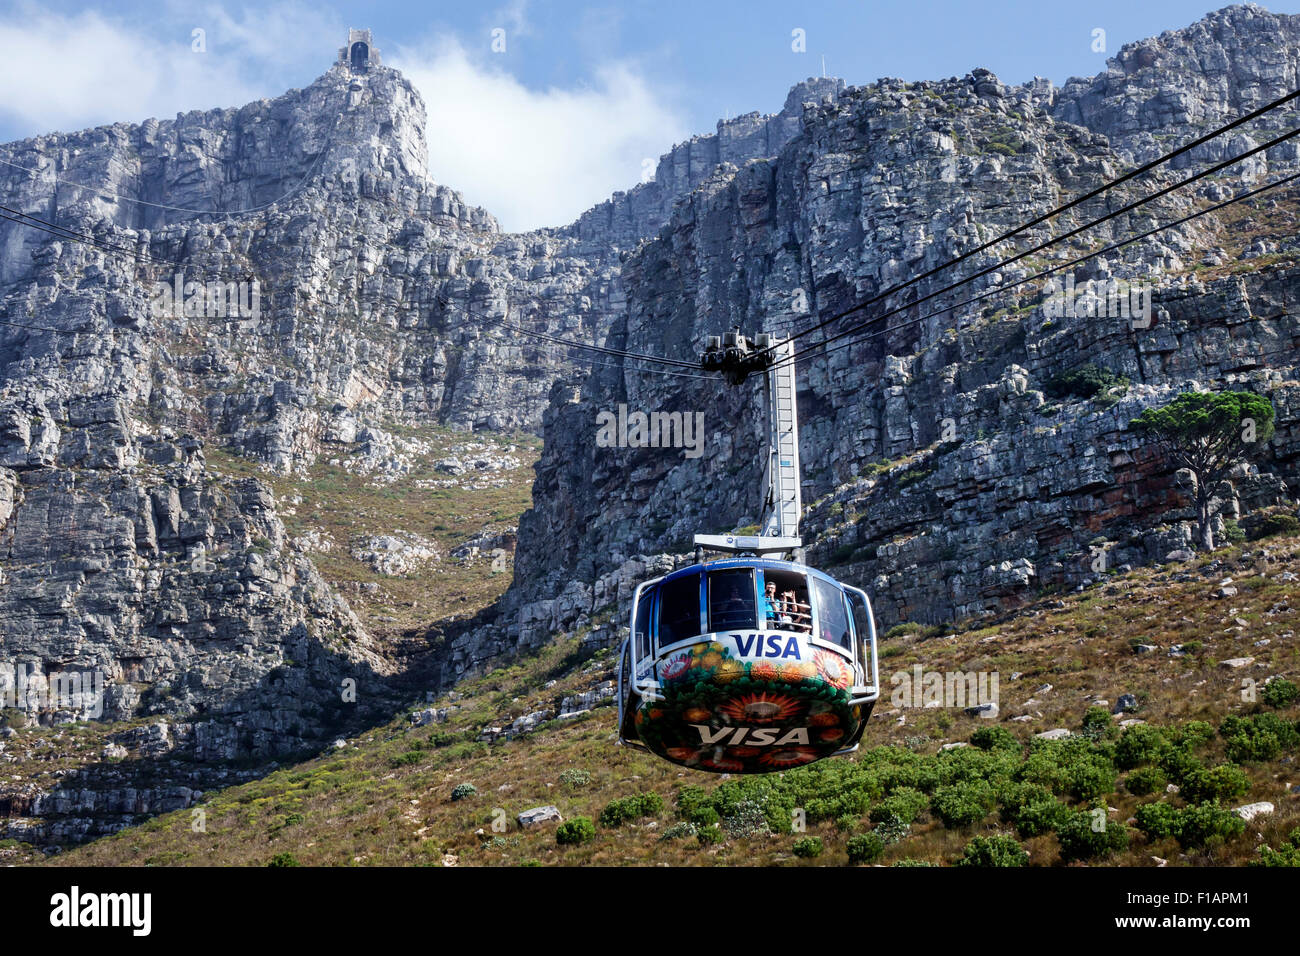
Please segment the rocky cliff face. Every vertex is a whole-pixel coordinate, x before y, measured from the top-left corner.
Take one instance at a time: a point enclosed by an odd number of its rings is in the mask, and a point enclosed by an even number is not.
[[[1250,388],[1272,397],[1279,430],[1258,467],[1238,474],[1219,520],[1271,507],[1292,509],[1300,483],[1297,364],[1300,326],[1293,314],[1296,197],[1291,193],[1244,214],[1207,217],[1073,269],[1077,286],[1114,279],[1151,290],[1154,321],[1147,329],[1121,315],[1048,315],[1042,281],[927,317],[937,303],[907,309],[886,323],[899,328],[800,362],[801,453],[811,561],[872,592],[884,625],[907,619],[932,622],[997,610],[1045,586],[1082,584],[1106,567],[1157,561],[1189,544],[1189,490],[1125,430],[1132,416],[1188,387]],[[622,272],[629,306],[613,334],[640,351],[690,358],[704,336],[737,324],[751,332],[795,330],[950,258],[1151,156],[1294,87],[1297,20],[1246,7],[1223,11],[1190,28],[1125,48],[1095,80],[1006,87],[985,70],[945,83],[878,82],[804,110],[801,130],[772,160],[721,169],[680,204],[656,240],[637,250]],[[465,661],[609,614],[652,562],[639,556],[686,552],[691,533],[739,527],[757,520],[758,389],[601,373],[553,397],[532,510],[521,523],[515,582],[499,627],[465,637],[459,654]],[[594,442],[596,415],[622,403],[636,409],[702,411],[710,434],[705,457],[688,461],[680,450],[600,448]],[[1195,205],[1296,167],[1297,151],[1289,144],[1086,235],[1093,247],[1183,216]],[[1048,397],[1054,383],[1089,362],[1129,381],[1100,401]],[[1197,169],[1295,125],[1289,110],[1195,156]],[[1057,222],[1058,232],[1149,191],[1151,180]],[[1045,261],[1038,256],[982,280],[960,297],[1017,282]],[[972,259],[964,275],[1013,251],[1009,245]],[[1017,247],[1048,236],[1040,227]]]
[[[243,459],[285,476],[304,472],[323,457],[378,480],[401,471],[422,448],[421,426],[505,432],[538,430],[554,381],[580,373],[587,363],[501,327],[500,320],[585,341],[602,341],[623,305],[618,250],[580,228],[503,236],[492,216],[427,178],[423,102],[400,73],[375,66],[359,76],[337,65],[308,88],[247,106],[48,136],[0,147],[0,203],[66,231],[57,235],[6,221],[0,228],[0,566],[0,692],[66,673],[93,674],[105,682],[104,719],[161,715],[187,722],[170,739],[204,760],[261,757],[319,743],[359,714],[384,705],[393,658],[290,540],[267,485],[227,466]],[[772,118],[744,117],[666,157],[655,200],[665,206],[699,179],[708,152],[743,161],[789,139],[790,111]],[[59,708],[33,699],[17,707],[43,720],[61,719]],[[639,221],[626,237],[639,239],[653,224]],[[679,171],[673,166],[682,150],[696,157]]]
[[[986,71],[939,83],[807,81],[776,115],[739,117],[666,153],[654,177],[561,228],[514,236],[426,176],[422,103],[399,73],[376,66],[358,77],[337,66],[307,88],[241,108],[48,136],[0,148],[0,202],[95,240],[96,246],[0,223],[0,398],[0,691],[48,674],[102,673],[108,719],[168,718],[142,753],[213,762],[320,746],[341,729],[395,706],[394,656],[287,538],[279,503],[238,461],[292,477],[327,459],[352,474],[391,475],[422,447],[421,427],[544,434],[532,508],[519,526],[514,586],[495,609],[449,635],[432,677],[444,684],[499,657],[622,612],[632,583],[666,568],[694,534],[754,522],[760,418],[755,389],[623,369],[517,336],[500,323],[692,360],[703,336],[732,326],[789,333],[944,261],[1240,111],[1294,88],[1298,20],[1243,6],[1124,50],[1094,79],[1007,87]],[[800,362],[806,532],[813,562],[873,591],[882,621],[939,620],[997,609],[1046,584],[1077,584],[1093,576],[1099,551],[1111,566],[1157,560],[1189,543],[1187,489],[1124,430],[1131,416],[1188,385],[1257,388],[1273,397],[1280,429],[1256,471],[1237,475],[1219,519],[1292,504],[1300,489],[1293,197],[1280,194],[1248,211],[1201,219],[1076,269],[1078,287],[1112,278],[1151,288],[1154,324],[1137,329],[1126,317],[1045,314],[1041,283],[1010,288],[1047,262],[1042,255],[981,279],[971,291],[904,309],[884,332]],[[18,801],[67,818],[48,834],[82,836],[221,781],[219,775],[169,770],[150,797],[129,796],[130,774],[110,765],[97,784]],[[619,407],[704,415],[706,453],[598,446],[596,416]],[[1094,244],[1150,228],[1298,162],[1289,145],[1090,233]],[[175,314],[154,309],[160,286],[231,282],[247,307]],[[1048,395],[1063,374],[1089,362],[1128,379],[1128,388],[1097,401]],[[1220,159],[1289,124],[1275,116],[1194,158]],[[1077,210],[1058,230],[1114,208],[1115,196]],[[971,260],[971,271],[1009,252],[1007,246]],[[1001,290],[997,298],[961,305],[972,292]],[[55,707],[33,707],[33,717],[65,720]]]

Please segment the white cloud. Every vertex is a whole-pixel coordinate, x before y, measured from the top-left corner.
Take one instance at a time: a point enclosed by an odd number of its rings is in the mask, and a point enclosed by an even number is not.
[[[294,3],[283,3],[233,18],[219,4],[182,13],[174,8],[146,26],[88,11],[72,15],[51,13],[29,4],[8,11],[0,21],[0,86],[7,94],[0,102],[0,124],[20,137],[56,130],[74,130],[105,123],[169,117],[188,110],[235,106],[284,91],[277,87],[289,65],[308,57],[325,71],[342,30],[320,14]],[[207,52],[198,54],[191,49],[191,30],[205,29]]]
[[[29,3],[0,12],[0,90],[0,141],[115,122],[170,117],[189,110],[236,106],[280,93],[326,71],[345,33],[333,13],[295,0],[286,1],[232,15],[220,2],[200,6],[170,4],[147,24],[89,11],[73,14],[52,13]],[[474,61],[456,39],[445,36],[406,48],[379,39],[385,63],[401,69],[421,91],[427,106],[430,175],[494,214],[507,230],[565,225],[590,206],[640,181],[644,159],[653,160],[688,133],[686,123],[634,66],[612,63],[596,69],[589,84],[570,88],[529,89],[484,50],[484,61]],[[510,0],[490,15],[515,37],[529,34],[526,0]],[[205,29],[207,53],[191,52],[191,30]]]
[[[467,201],[488,209],[510,231],[568,224],[588,207],[640,181],[643,159],[655,159],[685,135],[685,124],[638,72],[624,65],[607,65],[596,70],[593,84],[584,88],[531,90],[508,73],[472,62],[461,44],[444,37],[418,49],[397,49],[384,60],[400,69],[419,88],[428,108],[429,166],[431,177],[463,193]]]

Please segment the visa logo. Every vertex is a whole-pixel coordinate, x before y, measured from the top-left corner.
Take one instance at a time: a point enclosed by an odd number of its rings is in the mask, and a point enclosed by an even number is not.
[[[791,658],[801,661],[801,656],[798,639],[791,636],[785,637],[775,634],[766,635],[754,633],[747,635],[732,634],[740,656],[747,657],[751,656],[781,658]]]

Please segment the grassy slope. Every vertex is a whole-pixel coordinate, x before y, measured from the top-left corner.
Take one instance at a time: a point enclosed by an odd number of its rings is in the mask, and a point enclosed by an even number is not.
[[[350,742],[347,748],[213,795],[206,805],[206,833],[192,832],[190,811],[171,814],[70,852],[51,862],[70,864],[265,864],[284,853],[305,864],[652,864],[752,864],[805,863],[791,853],[796,835],[753,836],[704,847],[695,840],[660,840],[673,821],[677,791],[690,784],[713,790],[721,778],[672,766],[641,752],[615,746],[613,708],[603,706],[572,722],[548,724],[529,736],[490,745],[472,740],[484,725],[497,725],[613,676],[608,650],[581,665],[572,640],[467,684],[436,705],[456,707],[445,724],[412,729],[405,715]],[[1224,550],[1187,568],[1141,569],[1079,594],[1049,595],[993,624],[982,622],[949,636],[896,635],[884,644],[882,670],[887,675],[920,662],[929,670],[999,671],[1003,718],[993,723],[955,710],[895,710],[887,699],[880,702],[863,743],[867,749],[891,746],[926,755],[995,723],[1023,740],[1053,727],[1079,728],[1091,698],[1136,694],[1142,718],[1159,727],[1197,718],[1217,726],[1225,715],[1270,709],[1242,700],[1242,679],[1300,675],[1296,584],[1277,580],[1285,570],[1300,574],[1300,539],[1278,538]],[[1098,862],[1151,865],[1153,855],[1175,864],[1241,864],[1253,859],[1261,842],[1276,847],[1300,821],[1300,774],[1290,753],[1244,766],[1251,789],[1228,805],[1268,799],[1278,810],[1248,825],[1245,834],[1215,848],[1183,850],[1171,837],[1150,843],[1134,830],[1129,849]],[[611,829],[598,826],[596,840],[578,847],[557,846],[553,825],[523,832],[513,823],[516,813],[539,804],[555,804],[566,817],[597,815],[610,800],[644,790],[661,794],[666,808],[653,818]],[[910,858],[950,864],[974,835],[1015,832],[993,812],[972,827],[949,829],[925,813],[907,837],[885,849],[884,863]],[[837,764],[866,762],[882,755],[865,753],[783,775],[790,783],[806,777],[828,797],[842,796],[847,785]],[[827,847],[816,863],[844,863],[849,833],[872,827],[864,814],[846,831],[827,819],[808,825]],[[1035,864],[1060,863],[1056,836],[1050,833],[1023,840]],[[1126,793],[1121,772],[1117,789],[1105,798],[1121,822],[1149,798]],[[1196,752],[1207,766],[1225,762],[1223,741],[1217,737]],[[1225,576],[1233,576],[1239,595],[1221,600],[1210,596]],[[1168,646],[1193,640],[1203,642],[1196,654],[1170,658]],[[1133,637],[1161,646],[1160,652],[1138,655],[1129,647]],[[589,782],[565,785],[560,775],[567,769],[586,770]],[[450,792],[460,783],[474,783],[476,795],[454,802]],[[490,825],[498,807],[510,821],[506,833],[494,834]],[[1223,659],[1254,656],[1247,669],[1226,668]],[[1300,710],[1294,705],[1279,713],[1294,723]],[[1034,719],[1021,724],[1008,718],[1027,713]]]

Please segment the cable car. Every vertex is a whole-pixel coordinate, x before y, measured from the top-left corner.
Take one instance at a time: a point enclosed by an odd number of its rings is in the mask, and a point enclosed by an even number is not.
[[[769,443],[766,512],[762,535],[696,535],[695,563],[639,585],[633,595],[629,635],[621,648],[618,672],[619,738],[623,745],[639,746],[680,765],[717,773],[759,773],[780,771],[856,750],[879,692],[876,628],[868,594],[804,564],[797,524],[801,507],[793,364],[789,344],[760,337],[753,346],[735,332],[722,343],[712,338],[701,365],[725,371],[736,385],[759,367],[768,370]],[[728,555],[706,561],[705,550]]]

